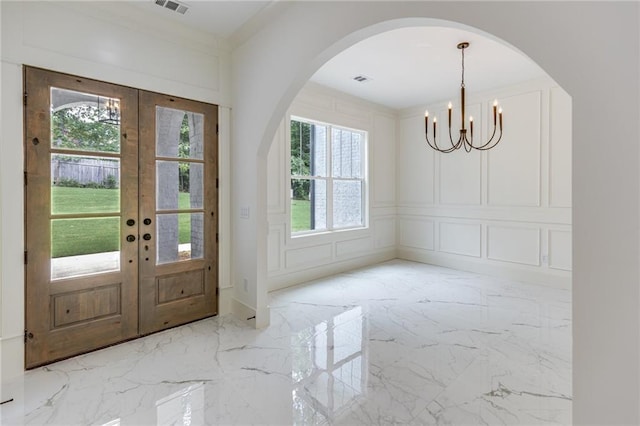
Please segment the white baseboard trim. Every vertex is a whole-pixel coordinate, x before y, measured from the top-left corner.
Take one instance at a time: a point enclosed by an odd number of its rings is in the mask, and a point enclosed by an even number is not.
[[[269,277],[268,282],[268,288],[270,292],[275,291],[300,284],[309,281],[326,277],[359,268],[387,261],[396,258],[396,250],[393,248],[388,250],[365,256],[342,261],[337,261],[329,264],[325,264],[315,267],[285,274]]]
[[[249,325],[254,328],[256,327],[256,309],[249,306],[240,301],[233,296],[231,303],[231,312],[235,317]]]
[[[25,372],[24,363],[24,335],[15,335],[6,337],[0,338],[0,383],[6,383],[22,376]]]
[[[516,267],[497,261],[488,261],[485,259],[479,259],[435,252],[429,252],[424,250],[407,248],[398,248],[398,258],[401,259],[441,266],[453,269],[484,274],[533,284],[566,289],[571,289],[572,281],[572,275],[570,271],[548,270],[534,270],[525,266],[521,267]]]

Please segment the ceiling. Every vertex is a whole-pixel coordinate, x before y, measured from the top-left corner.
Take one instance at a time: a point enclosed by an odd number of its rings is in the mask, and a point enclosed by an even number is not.
[[[191,28],[206,32],[218,37],[229,38],[252,18],[258,14],[274,2],[273,0],[264,1],[246,0],[236,0],[232,1],[226,0],[177,0],[177,2],[189,6],[187,12],[183,15],[155,4],[155,0],[132,1],[130,4],[148,13],[181,23]]]
[[[409,27],[390,31],[371,37],[350,47],[330,60],[314,74],[310,81],[395,109],[399,109],[447,100],[455,102],[459,99],[461,76],[461,51],[455,47],[459,42],[467,41],[471,44],[465,51],[465,85],[467,94],[498,88],[545,76],[545,72],[526,56],[494,40],[472,32],[450,27]],[[372,79],[364,83],[356,82],[352,77],[364,75]]]
[[[422,26],[398,29],[379,34],[356,44],[342,52],[330,60],[312,76],[311,81],[394,109],[400,109],[447,100],[457,101],[459,94],[461,71],[460,50],[456,48],[458,42],[469,41],[471,46],[465,50],[465,81],[468,94],[494,89],[545,76],[545,72],[527,57],[495,40],[476,33],[458,28]],[[270,0],[261,1],[245,0],[176,0],[189,6],[189,10],[183,15],[156,5],[154,0],[129,2],[139,10],[226,39],[241,39],[248,28],[269,20],[271,15],[279,13],[275,6],[286,7],[286,1]],[[352,78],[360,75],[368,76],[371,80],[360,84]]]

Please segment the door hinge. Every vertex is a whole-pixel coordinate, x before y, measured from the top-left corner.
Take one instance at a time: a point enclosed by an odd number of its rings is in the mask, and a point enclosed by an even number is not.
[[[219,241],[219,233],[216,233],[216,243],[220,242]]]
[[[219,187],[219,178],[216,178],[216,189],[220,188]]]
[[[219,295],[219,289],[220,288],[216,287],[216,295]]]
[[[28,338],[28,331],[26,328],[24,331],[24,342],[26,345]]]
[[[28,263],[28,252],[26,249],[24,252],[24,264],[27,265]]]
[[[23,105],[26,106],[27,104],[27,99],[28,95],[27,92],[24,92],[23,95]]]
[[[24,186],[27,186],[28,182],[28,175],[26,171],[24,173]]]
[[[220,125],[216,124],[216,133],[218,136],[219,132],[219,126]]]

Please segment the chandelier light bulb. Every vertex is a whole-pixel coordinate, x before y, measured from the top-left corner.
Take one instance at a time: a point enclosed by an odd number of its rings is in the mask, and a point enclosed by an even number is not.
[[[450,109],[452,109],[452,104],[450,101],[448,104],[448,109],[452,110]]]
[[[493,105],[495,108],[498,104],[498,102],[496,98],[493,103]]]
[[[429,115],[429,113],[427,109],[425,112],[425,117],[428,117]]]

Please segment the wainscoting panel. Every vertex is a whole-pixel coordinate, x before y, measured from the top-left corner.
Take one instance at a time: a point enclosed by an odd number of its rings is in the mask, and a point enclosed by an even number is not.
[[[439,251],[449,253],[477,257],[481,257],[481,235],[482,229],[480,224],[453,223],[445,222],[440,222],[439,227]]]
[[[571,207],[571,203],[572,199],[571,195],[572,179],[571,175],[572,119],[572,104],[570,96],[560,88],[554,88],[550,90],[550,151],[549,155],[550,171],[549,205],[552,207]]]
[[[338,259],[356,257],[367,255],[371,249],[373,245],[373,239],[369,237],[365,238],[361,238],[352,240],[342,241],[336,243],[336,256]]]
[[[487,232],[488,236],[487,250],[489,259],[507,262],[524,264],[535,266],[540,266],[540,230],[535,228],[513,227],[488,226]]]
[[[285,229],[284,225],[279,226],[270,226],[267,240],[268,256],[268,272],[274,272],[280,270],[282,267],[282,246],[284,239],[284,235]]]
[[[549,230],[548,238],[549,242],[549,268],[570,271],[572,270],[572,237],[571,232],[567,231],[553,230]]]
[[[285,257],[286,268],[295,268],[307,265],[316,265],[330,262],[332,258],[332,244],[325,244],[316,246],[287,250]]]
[[[411,182],[411,185],[396,185],[398,205],[415,205],[434,204],[434,189],[435,171],[434,164],[435,152],[427,146],[424,140],[424,117],[416,116],[411,116],[399,120],[401,137],[397,144],[397,162],[399,166],[397,171],[396,178],[400,182]]]
[[[284,127],[284,120],[278,128],[274,137],[274,141],[271,146],[268,156],[267,177],[267,206],[269,214],[286,214],[285,197],[286,192],[284,186],[286,181],[285,174],[287,168],[284,163],[285,156],[283,151],[286,144],[285,132]]]
[[[376,249],[392,247],[396,246],[396,218],[383,218],[374,220],[372,224],[374,231],[375,239],[375,243],[374,245]]]
[[[378,114],[374,114],[374,132],[369,135],[369,144],[373,149],[369,149],[371,169],[375,173],[370,173],[372,185],[371,187],[373,195],[372,203],[372,207],[385,206],[395,206],[395,176],[396,172],[395,149],[395,119],[389,116],[385,116]]]
[[[428,250],[434,250],[434,222],[430,220],[421,218],[399,218],[399,245],[402,246]]]
[[[504,131],[502,140],[496,148],[488,151],[488,200],[490,205],[499,206],[540,206],[541,157],[541,91],[535,91],[501,99],[500,104],[503,108]],[[487,118],[491,123],[492,129],[492,116]]]

